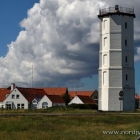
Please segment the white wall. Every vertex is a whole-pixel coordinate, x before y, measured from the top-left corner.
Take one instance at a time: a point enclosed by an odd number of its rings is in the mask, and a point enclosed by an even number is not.
[[[0,102],[0,108],[2,108],[3,104],[3,102]]]

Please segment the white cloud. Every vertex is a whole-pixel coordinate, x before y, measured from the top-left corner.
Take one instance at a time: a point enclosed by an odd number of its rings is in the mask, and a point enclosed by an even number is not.
[[[69,81],[73,80],[73,75],[76,74],[78,79],[90,76],[97,73],[98,65],[98,51],[99,47],[98,43],[99,39],[99,21],[97,17],[98,12],[100,8],[105,7],[110,5],[114,6],[116,4],[114,0],[113,1],[105,0],[87,0],[83,1],[77,0],[40,0],[40,3],[36,3],[32,8],[28,10],[28,16],[21,21],[20,25],[24,30],[20,32],[16,40],[12,42],[8,46],[9,50],[5,58],[1,57],[0,62],[1,69],[0,70],[0,79],[3,79],[8,84],[15,81],[18,85],[25,86],[30,86],[31,82],[32,64],[34,67],[34,85],[39,86],[63,86],[68,85]],[[134,3],[129,0],[129,3],[125,2],[125,3],[130,4]],[[123,4],[121,0],[116,3]],[[138,3],[137,0],[134,2]]]

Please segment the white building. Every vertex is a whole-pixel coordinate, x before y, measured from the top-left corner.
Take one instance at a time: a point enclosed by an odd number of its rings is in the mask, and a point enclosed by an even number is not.
[[[133,31],[134,33],[133,24],[133,19],[135,18],[134,9],[128,8],[120,7],[117,5],[114,7],[110,7],[105,9],[101,9],[99,14],[98,16],[100,20],[100,39],[99,60],[99,97],[98,104],[99,108],[97,109],[104,111],[115,111],[134,110],[135,108],[135,92],[134,85],[135,87],[134,80],[134,54]],[[119,95],[120,90],[124,92],[123,100],[120,100]]]
[[[5,90],[0,90],[0,107],[2,106],[3,108],[10,109],[38,109],[50,107],[55,106],[64,106],[66,105],[64,100],[58,95],[47,95],[47,93],[43,90],[45,89],[33,88],[27,88],[15,87],[15,86],[13,83],[11,86],[11,90],[3,89]]]
[[[68,105],[75,104],[97,104],[91,97],[87,96],[80,95],[76,95],[68,104]]]
[[[36,100],[37,101],[41,100],[41,98],[46,94],[44,90],[42,89],[36,89],[28,88],[14,87],[13,89],[11,88],[12,91],[9,94],[3,102],[3,108],[12,109],[26,109],[37,108]]]
[[[38,109],[50,107],[57,106],[66,106],[66,104],[62,98],[58,95],[44,95],[40,101],[38,103]]]

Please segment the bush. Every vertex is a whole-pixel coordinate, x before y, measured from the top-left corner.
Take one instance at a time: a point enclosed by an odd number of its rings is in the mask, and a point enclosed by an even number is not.
[[[70,95],[67,93],[66,93],[61,96],[64,101],[65,101],[65,102],[67,106],[70,101]]]
[[[67,108],[80,109],[98,109],[98,105],[94,104],[70,104],[72,105],[68,105]]]

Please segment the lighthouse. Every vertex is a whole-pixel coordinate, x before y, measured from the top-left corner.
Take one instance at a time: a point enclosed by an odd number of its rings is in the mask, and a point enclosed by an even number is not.
[[[100,39],[99,60],[99,67],[98,72],[99,78],[99,91],[98,110],[105,111],[126,111],[135,110],[135,95],[134,64],[134,38],[133,40],[134,32],[134,20],[135,16],[133,8],[121,7],[117,5],[114,6],[116,7],[111,7],[103,9],[101,9],[100,8],[98,17],[100,20]]]

